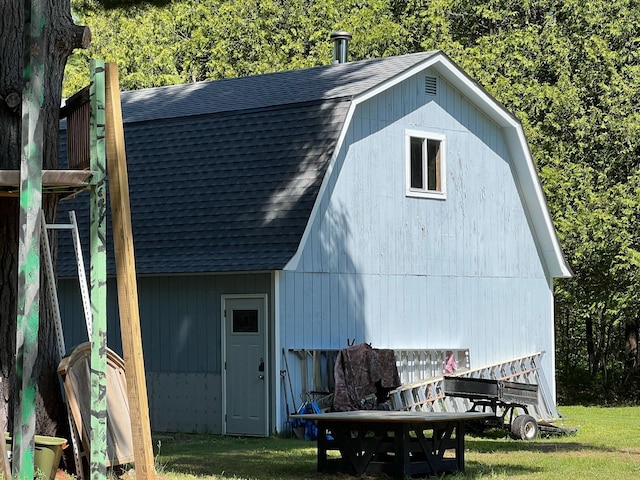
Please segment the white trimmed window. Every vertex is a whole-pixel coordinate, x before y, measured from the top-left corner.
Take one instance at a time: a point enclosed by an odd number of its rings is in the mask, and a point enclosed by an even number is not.
[[[445,186],[445,135],[419,131],[407,130],[405,134],[406,146],[406,194],[409,196],[444,199],[446,191]]]

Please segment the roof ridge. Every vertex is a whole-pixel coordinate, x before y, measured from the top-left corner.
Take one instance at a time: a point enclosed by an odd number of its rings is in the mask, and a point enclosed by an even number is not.
[[[243,79],[258,77],[274,76],[296,72],[302,72],[321,69],[332,68],[340,69],[355,65],[362,65],[385,61],[392,59],[396,59],[412,57],[423,57],[428,55],[436,54],[437,50],[410,53],[396,56],[388,57],[371,58],[336,64],[318,65],[301,68],[295,68],[271,72],[260,73],[256,74],[237,77],[226,77],[215,79],[205,80],[152,87],[148,87],[132,90],[125,90],[121,92],[121,96],[125,96],[133,92],[143,92],[152,91],[157,92],[164,89],[181,89],[187,86],[205,85],[207,84],[225,82],[231,82]]]
[[[129,123],[155,119],[218,113],[229,111],[248,111],[258,108],[341,98],[351,98],[389,79],[428,58],[438,52],[430,51],[391,57],[372,59],[248,76],[128,91],[121,94],[124,122]]]

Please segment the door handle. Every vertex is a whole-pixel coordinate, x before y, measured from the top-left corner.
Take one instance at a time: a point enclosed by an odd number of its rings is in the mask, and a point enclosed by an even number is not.
[[[258,370],[259,372],[264,372],[265,370],[264,359],[262,358],[260,358],[260,362],[258,366]],[[264,375],[261,373],[258,375],[258,379],[262,380],[264,379]]]

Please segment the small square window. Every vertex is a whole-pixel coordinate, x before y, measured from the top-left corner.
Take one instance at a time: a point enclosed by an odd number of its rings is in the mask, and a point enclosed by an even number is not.
[[[258,310],[233,310],[233,333],[259,333]]]
[[[407,141],[407,195],[436,198],[443,198],[445,193],[444,182],[445,178],[444,147],[444,136],[437,134],[431,134],[423,132],[408,131],[406,135]]]

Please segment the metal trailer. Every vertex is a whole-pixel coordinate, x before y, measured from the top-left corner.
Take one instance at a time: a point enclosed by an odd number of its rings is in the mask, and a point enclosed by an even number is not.
[[[536,419],[529,414],[528,406],[538,406],[538,386],[530,384],[491,379],[444,376],[444,395],[465,398],[473,402],[469,411],[478,412],[485,412],[490,411],[494,413],[494,417],[482,421],[481,428],[490,427],[506,428],[513,439],[532,440],[538,436],[540,427]],[[518,409],[525,413],[518,415]],[[557,428],[549,425],[550,428]]]

